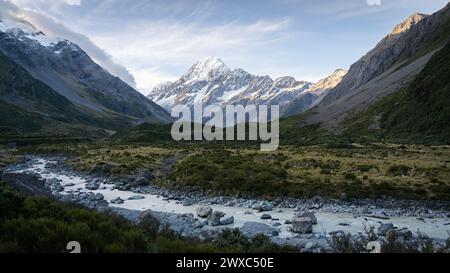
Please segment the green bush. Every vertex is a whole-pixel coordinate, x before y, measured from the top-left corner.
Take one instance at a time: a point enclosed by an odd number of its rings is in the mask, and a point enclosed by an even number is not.
[[[284,182],[287,177],[287,171],[279,161],[273,161],[260,159],[253,155],[245,155],[234,153],[224,150],[213,150],[209,151],[205,151],[199,154],[193,155],[178,163],[164,182],[170,186],[193,187],[200,190],[207,190],[214,189],[215,193],[233,194],[240,193],[251,195],[270,195],[275,192],[279,192],[285,186]]]
[[[183,253],[242,252],[279,252],[294,251],[294,249],[275,245],[267,237],[247,238],[238,231],[224,231],[215,242],[200,242],[184,238],[170,230],[167,226],[161,227],[159,221],[155,218],[146,217],[145,221],[135,225],[123,218],[107,212],[103,213],[60,203],[44,197],[27,197],[13,191],[0,181],[0,253],[67,253],[66,246],[69,241],[80,241],[82,253],[143,253],[147,252],[166,253]]]
[[[387,175],[392,176],[406,176],[410,173],[411,169],[410,167],[403,165],[396,165],[389,167],[389,169],[387,171]]]
[[[225,249],[236,250],[244,250],[245,252],[258,253],[265,253],[288,252],[295,252],[295,248],[288,246],[281,246],[273,243],[268,237],[263,235],[259,235],[253,238],[249,238],[245,236],[237,229],[225,229],[219,235],[217,239],[214,243],[217,247]]]

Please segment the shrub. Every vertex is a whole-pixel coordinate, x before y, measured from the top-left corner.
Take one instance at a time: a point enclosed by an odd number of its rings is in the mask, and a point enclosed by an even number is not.
[[[234,154],[230,152],[221,150],[213,150],[211,151],[205,151],[199,154],[190,156],[177,164],[164,182],[166,185],[173,186],[192,187],[202,190],[207,190],[214,189],[215,192],[223,192],[227,194],[235,194],[242,193],[255,196],[270,195],[274,193],[282,191],[287,175],[287,171],[279,161],[262,160],[253,155]]]
[[[358,171],[363,172],[367,172],[371,170],[372,169],[376,168],[376,166],[370,165],[357,165],[356,168]]]
[[[389,169],[387,171],[387,175],[390,176],[407,176],[411,170],[411,168],[407,166],[403,165],[396,165],[389,167]]]
[[[351,234],[347,232],[339,232],[332,234],[332,235],[329,241],[331,248],[332,252],[339,253],[362,253],[367,251],[366,248],[367,244],[366,241],[355,240]]]
[[[217,239],[214,243],[217,247],[225,249],[235,250],[253,253],[265,253],[288,252],[294,252],[297,250],[295,248],[288,246],[282,246],[275,244],[271,241],[269,237],[262,235],[255,236],[254,238],[249,238],[245,236],[237,229],[224,229],[219,235]]]

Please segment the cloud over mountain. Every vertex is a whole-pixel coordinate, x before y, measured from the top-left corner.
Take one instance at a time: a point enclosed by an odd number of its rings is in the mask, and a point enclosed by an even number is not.
[[[4,0],[0,0],[0,16],[6,16],[12,18],[22,18],[28,21],[51,37],[55,38],[60,37],[71,41],[79,45],[82,49],[88,53],[93,60],[106,69],[112,74],[120,78],[127,83],[134,87],[137,85],[132,74],[123,66],[115,62],[109,54],[95,44],[86,36],[71,30],[63,24],[57,21],[53,18],[36,10],[30,9],[22,9],[11,2]],[[76,5],[78,2],[73,0],[66,3],[70,5]]]

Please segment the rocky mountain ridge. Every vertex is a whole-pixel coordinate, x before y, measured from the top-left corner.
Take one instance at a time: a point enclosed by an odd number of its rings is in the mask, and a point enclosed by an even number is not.
[[[312,86],[312,83],[304,81],[298,81],[292,77],[282,77],[274,80],[268,76],[256,76],[241,69],[230,70],[222,60],[216,57],[210,57],[196,63],[178,80],[172,83],[163,83],[152,90],[148,97],[169,111],[174,106],[178,104],[193,106],[195,102],[202,102],[204,106],[214,104],[223,106],[229,104],[272,104],[278,104],[282,105],[286,104],[306,91]]]

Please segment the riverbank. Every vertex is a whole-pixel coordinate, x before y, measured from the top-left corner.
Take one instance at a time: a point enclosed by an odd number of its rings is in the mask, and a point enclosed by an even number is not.
[[[100,209],[111,209],[133,221],[137,221],[141,212],[150,210],[163,223],[184,236],[205,239],[214,238],[221,229],[228,228],[240,228],[242,232],[248,236],[254,236],[259,233],[263,233],[279,244],[288,244],[300,247],[313,246],[317,249],[329,249],[329,237],[337,232],[349,232],[354,236],[363,236],[366,228],[372,226],[377,229],[391,223],[399,230],[422,231],[438,242],[447,239],[450,226],[448,203],[385,199],[373,200],[332,200],[318,197],[306,200],[286,199],[268,200],[226,197],[209,197],[199,192],[170,190],[164,189],[151,184],[144,186],[132,184],[143,177],[101,177],[96,175],[78,172],[70,169],[64,164],[66,157],[41,157],[27,156],[25,161],[8,168],[5,173],[17,173],[38,175],[45,179],[47,185],[58,199]],[[289,222],[294,216],[307,212],[313,212],[318,221],[311,233],[301,234],[292,232],[292,226]],[[210,226],[207,220],[198,217],[195,210],[204,205],[210,206],[214,211],[223,212],[227,218],[233,217],[233,221],[223,225]]]

